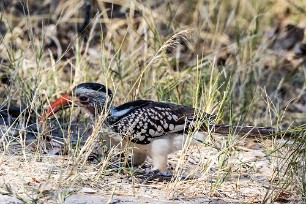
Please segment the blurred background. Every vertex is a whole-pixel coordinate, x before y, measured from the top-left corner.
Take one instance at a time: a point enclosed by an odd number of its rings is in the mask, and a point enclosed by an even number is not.
[[[230,1],[131,1],[71,0],[67,1],[57,0],[23,1],[13,0],[1,0],[0,5],[1,10],[0,21],[0,59],[1,103],[28,106],[38,109],[45,108],[48,99],[52,99],[80,82],[92,81],[106,84],[116,92],[115,103],[120,104],[126,101],[141,98],[173,102],[201,108],[208,112],[219,115],[219,122],[243,123],[286,127],[305,123],[306,100],[305,89],[305,58],[306,46],[304,36],[306,23],[305,2],[288,0],[274,1],[242,1],[238,0]]]

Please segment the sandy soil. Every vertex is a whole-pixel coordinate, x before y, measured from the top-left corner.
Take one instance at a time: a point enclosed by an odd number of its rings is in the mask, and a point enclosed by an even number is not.
[[[35,201],[53,203],[172,203],[190,202],[195,203],[223,203],[234,202],[261,203],[269,193],[280,193],[276,200],[284,202],[295,201],[299,199],[293,190],[281,190],[277,184],[277,176],[274,171],[280,166],[279,161],[272,156],[268,156],[267,151],[271,150],[271,140],[267,140],[257,143],[249,139],[241,139],[238,146],[234,147],[231,155],[223,162],[221,158],[225,156],[217,150],[202,144],[193,146],[184,154],[180,152],[169,156],[169,170],[173,175],[171,179],[160,181],[156,179],[143,184],[139,183],[140,176],[131,176],[135,169],[118,167],[115,160],[102,172],[104,162],[92,161],[77,165],[76,170],[69,174],[74,164],[73,157],[64,155],[35,154],[28,149],[23,151],[23,155],[11,152],[2,156],[0,170],[0,201],[4,203],[15,202],[31,202]],[[217,144],[221,146],[226,140],[220,136]],[[150,168],[150,158],[143,168]]]

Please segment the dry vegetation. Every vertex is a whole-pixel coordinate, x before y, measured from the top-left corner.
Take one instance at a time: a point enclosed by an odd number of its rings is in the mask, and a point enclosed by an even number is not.
[[[109,1],[91,0],[91,20],[83,32],[79,32],[86,14],[83,0],[48,0],[34,1],[2,0],[0,4],[0,90],[1,106],[21,106],[25,108],[22,114],[5,119],[6,111],[1,111],[0,178],[0,200],[14,197],[23,202],[72,202],[72,195],[77,200],[92,199],[96,202],[130,201],[169,202],[238,202],[261,203],[306,201],[305,125],[306,99],[306,40],[304,36],[306,24],[306,1],[290,0],[269,1],[265,0],[243,0],[221,1],[216,0],[194,1],[175,0],[171,1]],[[174,175],[169,181],[152,181],[145,184],[138,184],[140,168],[125,167],[117,149],[111,149],[107,155],[100,149],[103,145],[99,139],[101,134],[108,134],[77,108],[65,112],[43,125],[39,124],[39,117],[50,102],[79,83],[91,81],[105,84],[115,91],[115,105],[139,98],[172,102],[191,106],[216,115],[218,123],[270,126],[281,129],[292,128],[295,136],[286,139],[279,135],[267,139],[238,137],[233,134],[226,137],[211,135],[205,143],[190,147],[170,156],[169,169]],[[93,153],[99,155],[92,160]],[[151,166],[149,161],[143,168]]]

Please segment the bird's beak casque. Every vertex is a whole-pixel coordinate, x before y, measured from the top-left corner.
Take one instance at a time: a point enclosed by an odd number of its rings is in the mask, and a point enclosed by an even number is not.
[[[65,109],[71,106],[72,104],[72,97],[70,93],[66,93],[59,98],[54,101],[48,109],[42,116],[40,121],[43,122],[45,122],[49,117],[53,115],[57,112],[61,110]]]

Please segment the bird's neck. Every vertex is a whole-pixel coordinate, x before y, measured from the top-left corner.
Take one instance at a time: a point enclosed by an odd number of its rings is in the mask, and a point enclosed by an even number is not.
[[[91,117],[97,118],[102,115],[105,115],[106,114],[108,118],[116,118],[117,116],[117,112],[115,107],[111,105],[111,107],[107,109],[108,108],[102,107],[95,107],[87,108],[87,111],[93,116]]]
[[[108,108],[104,106],[89,106],[85,108],[88,113],[95,119],[97,119],[101,116],[107,115],[107,117],[111,117],[112,115],[112,113],[114,108],[111,104],[110,107],[111,108]]]
[[[115,122],[131,110],[131,108],[119,109],[114,106],[111,104],[110,103],[109,108],[103,107],[98,107],[94,108],[91,110],[88,109],[88,111],[92,114],[94,118],[97,118],[102,115],[107,114],[107,122],[109,123],[113,123]]]

